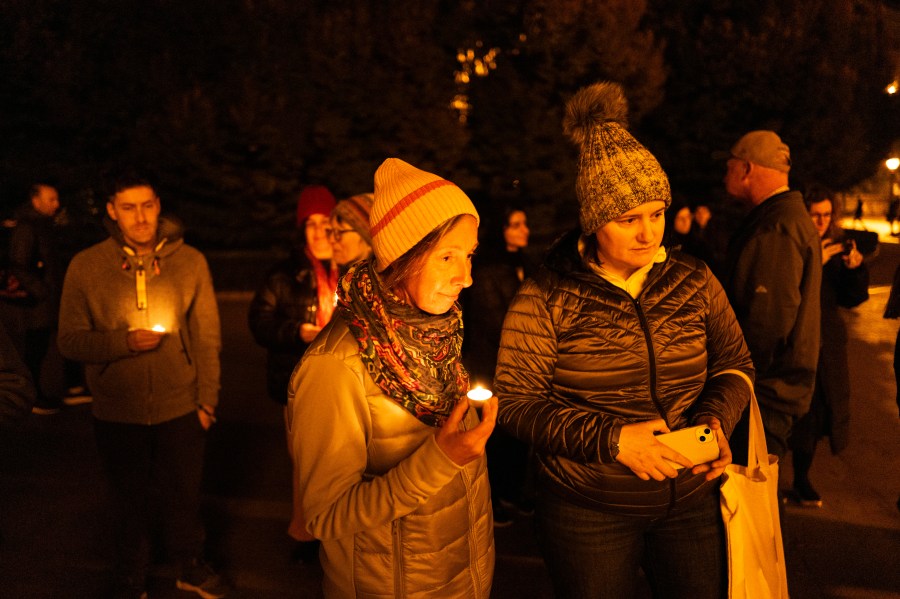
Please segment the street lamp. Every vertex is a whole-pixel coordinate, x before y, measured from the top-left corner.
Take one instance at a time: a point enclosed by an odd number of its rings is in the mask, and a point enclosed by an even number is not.
[[[894,232],[894,223],[900,215],[900,198],[895,191],[897,184],[897,171],[900,166],[900,158],[896,157],[891,157],[884,162],[890,172],[889,189],[889,204],[886,218],[889,224],[889,233],[893,236],[900,236],[900,232]]]

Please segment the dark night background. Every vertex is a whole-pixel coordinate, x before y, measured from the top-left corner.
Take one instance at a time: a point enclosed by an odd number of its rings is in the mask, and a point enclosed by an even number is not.
[[[292,224],[295,191],[307,183],[323,183],[339,197],[371,190],[374,170],[387,156],[397,156],[460,184],[484,211],[513,200],[528,209],[536,238],[546,240],[575,222],[575,148],[561,135],[563,104],[579,87],[605,78],[623,83],[630,101],[632,131],[663,163],[677,197],[720,203],[722,166],[711,159],[712,151],[726,149],[747,129],[766,128],[777,130],[793,150],[793,184],[817,180],[843,191],[886,175],[883,163],[898,136],[898,97],[884,90],[898,75],[898,3],[870,0],[679,0],[569,0],[473,1],[408,0],[380,3],[363,0],[0,0],[0,196],[3,215],[24,200],[28,185],[39,180],[56,184],[72,221],[92,233],[106,202],[100,187],[104,171],[122,163],[144,166],[159,184],[165,210],[177,212],[188,225],[188,240],[204,250],[267,250],[283,242]]]

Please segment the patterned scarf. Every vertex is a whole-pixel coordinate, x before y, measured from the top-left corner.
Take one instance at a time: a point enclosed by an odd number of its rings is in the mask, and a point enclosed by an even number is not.
[[[410,305],[386,289],[382,289],[380,279],[373,273],[370,260],[354,264],[341,279],[338,291],[338,309],[358,342],[363,363],[380,389],[424,424],[434,427],[442,426],[459,399],[468,390],[468,375],[459,359],[462,337],[461,311],[456,304],[444,315],[428,314]]]
[[[329,260],[330,271],[326,271],[325,265],[313,255],[311,249],[307,246],[305,249],[305,253],[311,264],[315,275],[316,281],[317,298],[318,308],[316,312],[316,324],[319,328],[327,325],[331,318],[335,307],[335,292],[338,280],[338,274],[337,267]]]

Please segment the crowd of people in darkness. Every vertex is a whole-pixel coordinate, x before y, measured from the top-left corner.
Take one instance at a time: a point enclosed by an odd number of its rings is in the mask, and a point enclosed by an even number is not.
[[[251,337],[266,350],[266,395],[281,408],[291,472],[291,517],[285,524],[295,562],[320,564],[325,597],[490,597],[495,565],[494,530],[530,516],[556,597],[633,597],[645,583],[654,597],[720,598],[728,595],[727,557],[718,488],[726,466],[747,462],[748,403],[753,392],[759,401],[769,453],[792,460],[793,481],[782,500],[816,508],[824,503],[809,477],[817,442],[826,436],[835,455],[848,447],[851,415],[846,326],[841,312],[868,300],[869,272],[860,247],[840,229],[836,193],[818,184],[800,191],[790,188],[791,152],[775,131],[750,130],[720,155],[725,191],[747,209],[727,243],[714,206],[672,192],[666,171],[628,129],[628,102],[620,84],[602,82],[582,88],[567,102],[563,130],[579,150],[573,203],[579,225],[556,239],[540,259],[530,249],[528,211],[519,204],[498,202],[478,209],[459,185],[398,158],[387,158],[374,173],[373,188],[339,200],[322,184],[299,189],[290,252],[261,277],[246,314]],[[115,539],[109,597],[145,599],[151,558],[162,553],[176,569],[175,587],[207,599],[229,596],[234,585],[206,559],[200,499],[205,444],[219,407],[221,328],[212,278],[204,254],[185,242],[182,222],[164,211],[155,183],[136,170],[123,170],[107,183],[104,240],[62,260],[59,193],[50,183],[36,183],[14,218],[4,222],[4,260],[0,274],[0,422],[56,414],[68,404],[91,403],[94,438],[111,493]],[[718,457],[697,464],[658,437],[693,426],[709,429]],[[900,267],[884,318],[900,317]],[[476,385],[493,391],[482,403],[467,398]]]

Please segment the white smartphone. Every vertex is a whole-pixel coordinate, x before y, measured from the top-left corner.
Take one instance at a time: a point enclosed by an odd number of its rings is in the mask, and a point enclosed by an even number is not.
[[[719,448],[715,431],[706,425],[699,425],[656,436],[657,440],[674,449],[691,461],[693,465],[701,464],[713,461],[719,457]],[[674,468],[682,468],[682,464],[667,460]]]

